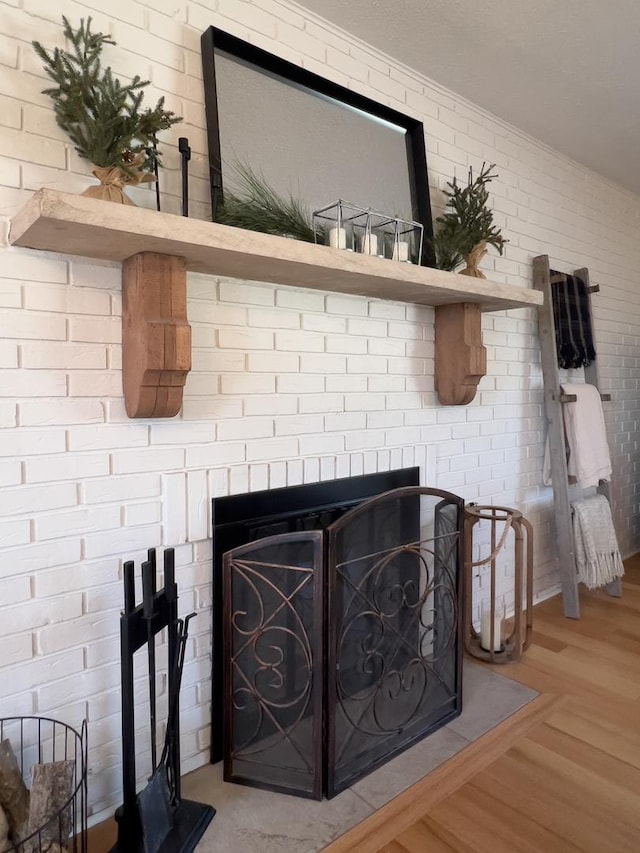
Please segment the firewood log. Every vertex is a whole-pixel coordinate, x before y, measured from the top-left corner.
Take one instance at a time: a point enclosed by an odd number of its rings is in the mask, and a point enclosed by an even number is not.
[[[0,742],[0,802],[8,823],[10,835],[14,840],[27,824],[29,813],[29,793],[25,785],[14,753],[10,741],[7,739]]]

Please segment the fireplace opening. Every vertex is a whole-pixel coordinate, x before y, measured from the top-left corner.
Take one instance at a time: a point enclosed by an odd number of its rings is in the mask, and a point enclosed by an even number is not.
[[[231,548],[218,540],[224,584],[215,618],[223,628],[220,691],[225,779],[314,798],[331,797],[461,713],[461,640],[458,606],[461,583],[463,500],[449,493],[417,486],[397,486],[368,498],[365,491],[382,475],[373,475],[374,479],[358,478],[326,484],[352,493],[342,501],[321,501],[301,511],[288,503],[290,490],[279,490],[285,500],[267,504],[278,511],[245,519],[252,538]],[[416,472],[391,472],[399,478],[418,478]],[[259,504],[273,493],[260,493]]]

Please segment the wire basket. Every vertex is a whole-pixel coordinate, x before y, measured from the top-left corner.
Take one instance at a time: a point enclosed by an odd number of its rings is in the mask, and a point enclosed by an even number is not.
[[[9,739],[24,781],[28,786],[32,765],[65,760],[74,760],[72,792],[69,798],[50,819],[17,843],[5,849],[5,853],[48,853],[52,851],[67,853],[87,853],[87,723],[83,721],[80,733],[70,726],[54,719],[43,717],[22,716],[16,717],[0,718],[0,740]],[[72,829],[68,836],[64,827]]]

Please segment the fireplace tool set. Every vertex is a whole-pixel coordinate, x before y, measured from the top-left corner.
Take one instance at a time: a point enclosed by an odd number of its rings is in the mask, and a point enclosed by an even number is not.
[[[180,780],[179,695],[190,621],[196,614],[190,614],[183,620],[177,616],[178,595],[175,580],[175,561],[173,548],[164,551],[164,587],[159,591],[156,587],[156,551],[150,548],[147,561],[142,563],[142,604],[135,605],[134,562],[128,560],[124,565],[124,611],[121,617],[123,783],[124,803],[116,812],[119,839],[110,853],[192,853],[216,812],[208,805],[182,799]],[[149,707],[152,773],[147,785],[140,793],[136,794],[133,655],[146,644],[149,668]],[[168,654],[168,713],[163,747],[159,762],[157,758],[156,669],[155,636],[167,628]]]

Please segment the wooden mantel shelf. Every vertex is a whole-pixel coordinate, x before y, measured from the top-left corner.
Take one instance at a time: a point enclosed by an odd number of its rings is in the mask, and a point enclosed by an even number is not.
[[[156,351],[138,379],[149,387],[180,388],[178,407],[175,391],[170,409],[177,413],[188,368],[183,349],[189,345],[187,318],[182,316],[185,282],[184,270],[243,279],[441,307],[435,314],[447,318],[446,333],[440,335],[442,345],[447,338],[448,363],[463,344],[466,328],[474,326],[469,344],[475,366],[470,373],[475,376],[483,360],[479,351],[479,312],[541,305],[541,292],[428,268],[358,254],[136,207],[130,207],[42,188],[20,210],[10,224],[9,241],[12,245],[102,260],[128,262],[129,270],[123,281],[136,303],[130,307],[137,327],[122,341],[126,349],[128,339],[138,342],[136,360],[140,360],[141,323],[148,326],[146,337],[156,337]],[[442,383],[449,384],[449,378],[442,377],[437,386],[441,402],[451,405],[469,401],[468,394],[449,394]],[[149,402],[141,408],[127,405],[127,411],[134,417],[161,416],[162,403],[155,410]],[[147,254],[150,260],[132,272],[130,258]],[[158,269],[159,255],[174,259],[170,271]],[[165,344],[158,340],[159,324],[165,327]],[[176,357],[180,363],[171,367],[166,359]],[[165,293],[171,281],[174,287],[170,298]],[[472,382],[474,394],[479,376]],[[174,327],[167,340],[167,328]]]
[[[536,290],[501,284],[410,264],[404,264],[279,237],[135,207],[130,207],[51,190],[38,191],[12,220],[9,239],[13,245],[105,260],[122,261],[137,253],[150,252],[183,257],[188,271],[435,306],[463,302],[478,303],[482,311],[493,311],[541,304],[540,294]]]

